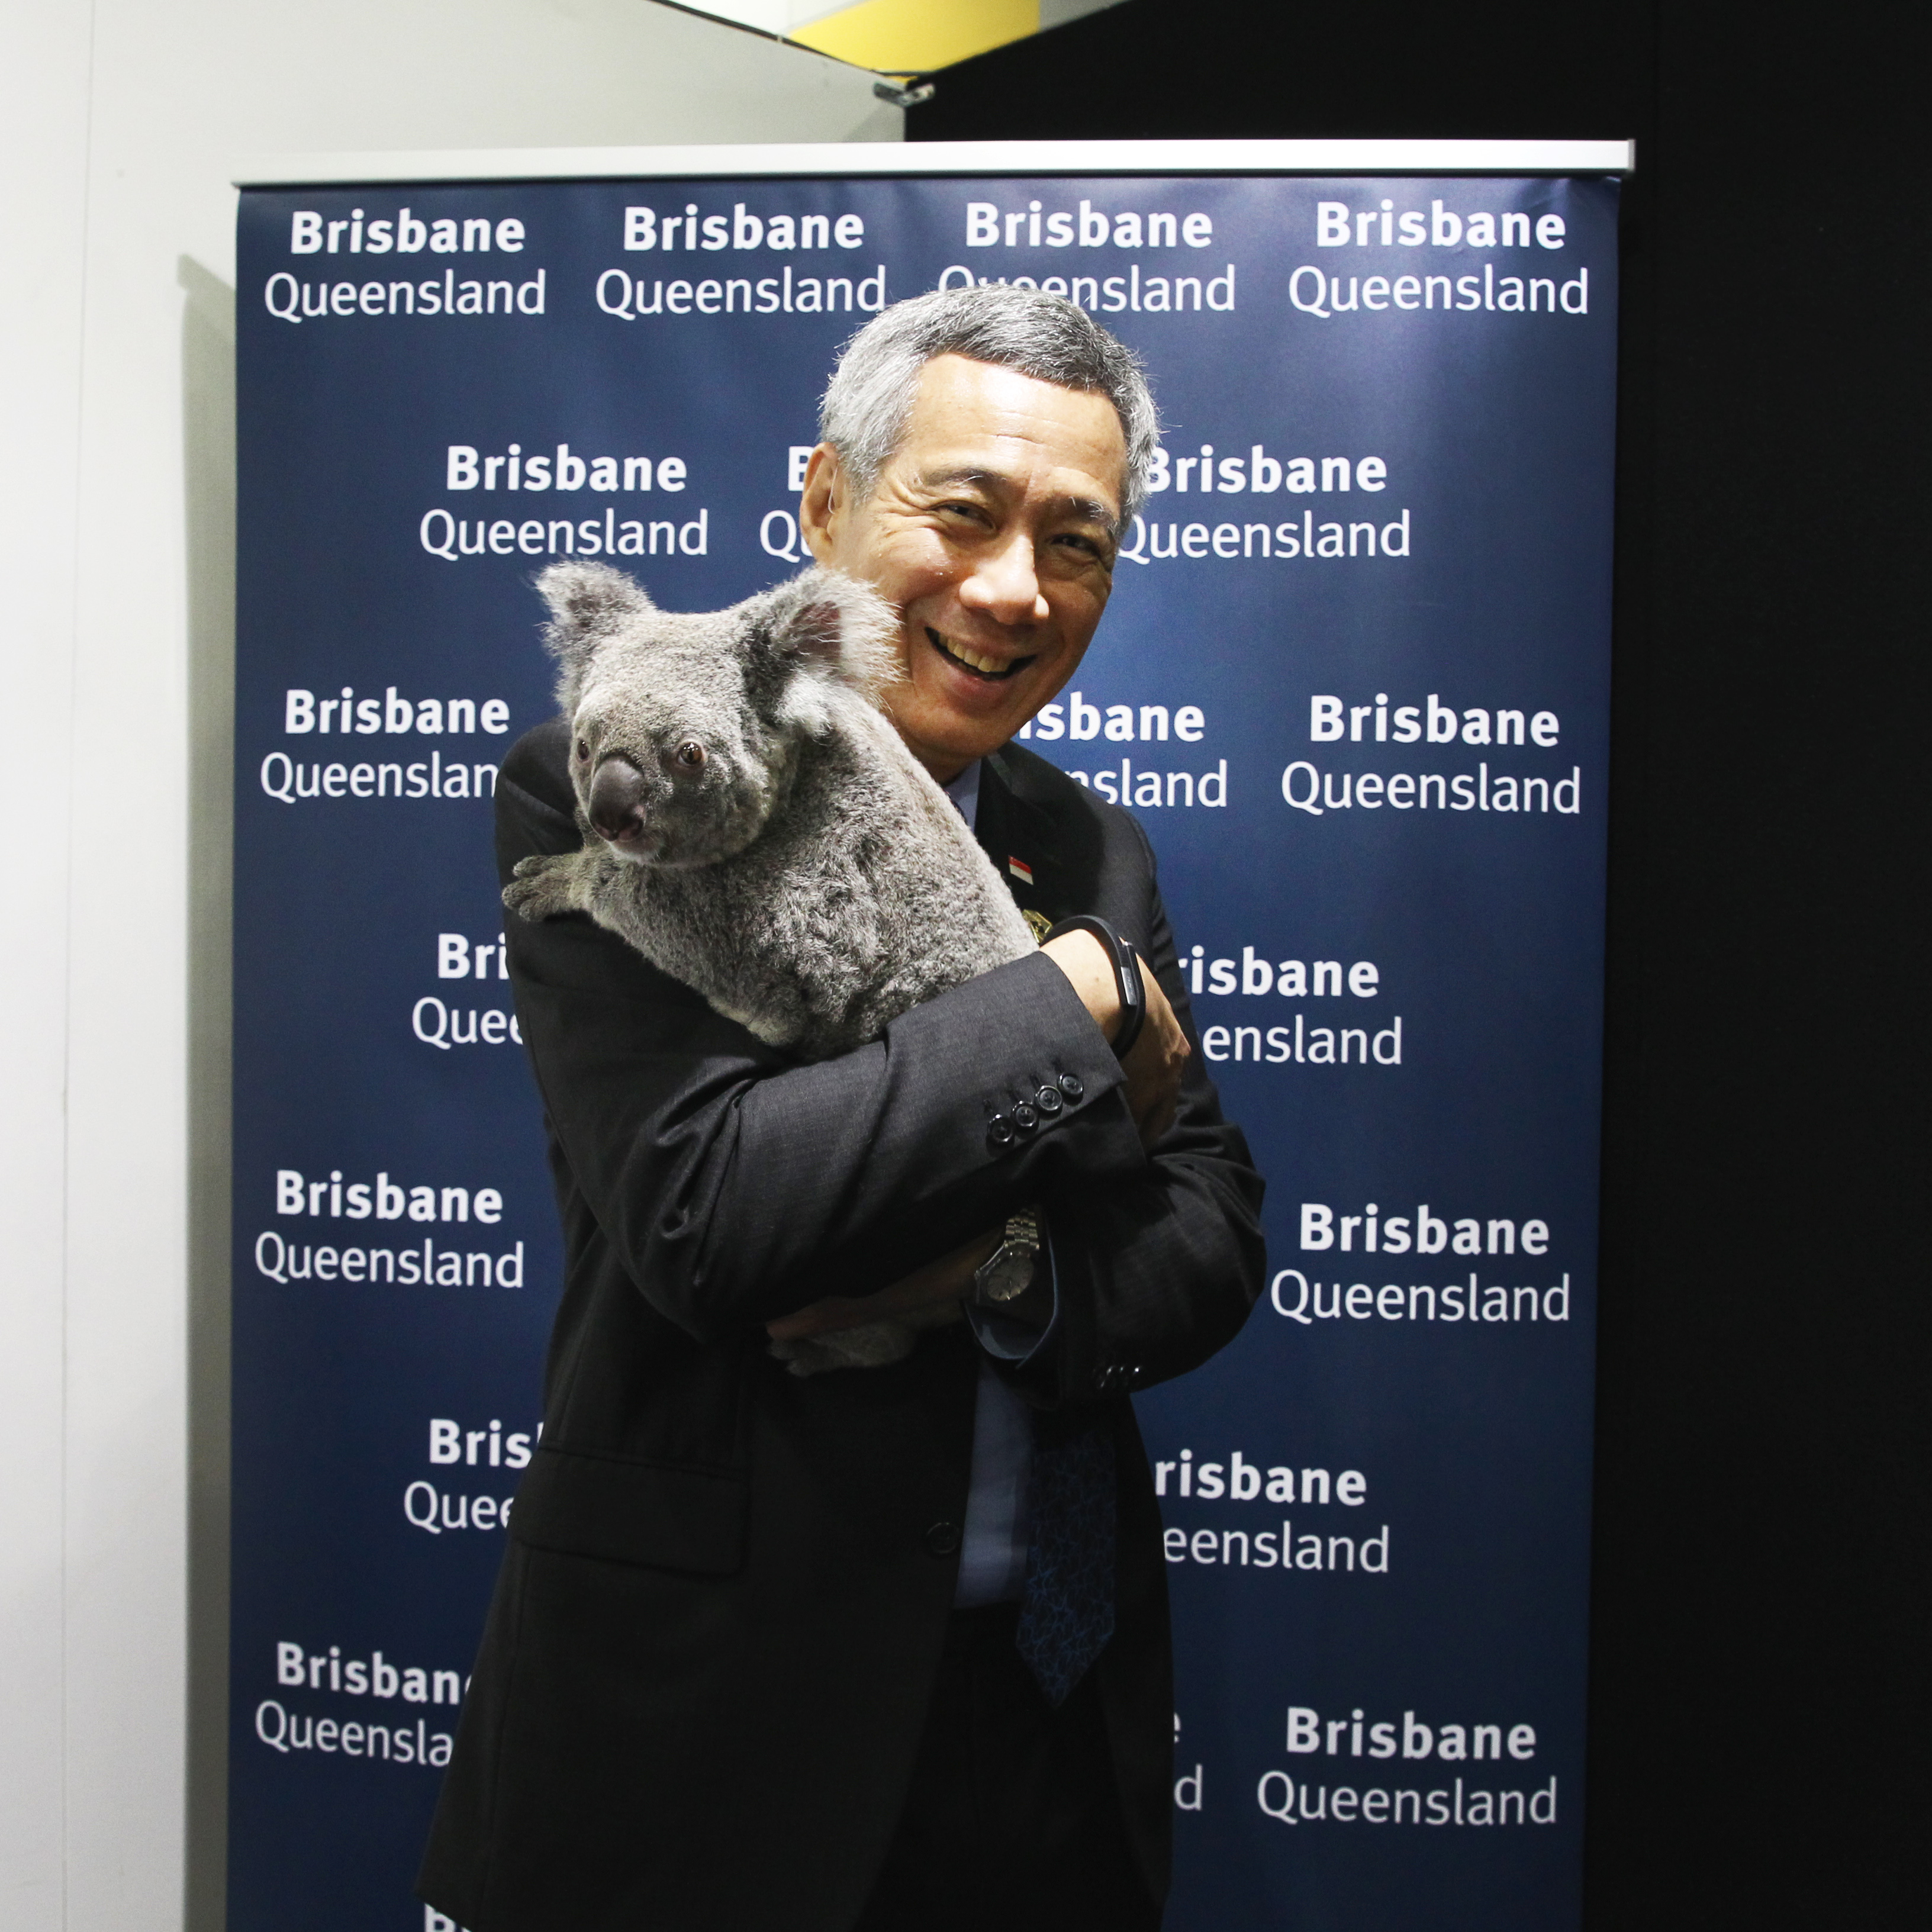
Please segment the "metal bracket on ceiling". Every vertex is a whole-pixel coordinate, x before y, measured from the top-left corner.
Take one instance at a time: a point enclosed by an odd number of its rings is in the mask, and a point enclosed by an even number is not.
[[[875,81],[873,92],[877,98],[901,109],[908,109],[932,100],[936,91],[935,83],[929,81],[919,82],[915,76],[905,77],[913,84],[902,86],[891,79],[882,78]]]

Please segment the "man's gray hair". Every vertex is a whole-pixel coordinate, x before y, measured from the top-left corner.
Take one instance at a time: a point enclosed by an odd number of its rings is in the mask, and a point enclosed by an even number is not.
[[[1036,379],[1075,390],[1105,394],[1118,412],[1127,449],[1121,513],[1123,528],[1144,500],[1160,431],[1156,410],[1142,364],[1135,354],[1073,302],[1024,285],[994,284],[932,292],[902,301],[883,311],[851,338],[841,356],[820,404],[820,440],[832,446],[861,494],[869,495],[903,436],[926,363],[946,353],[1013,369]]]

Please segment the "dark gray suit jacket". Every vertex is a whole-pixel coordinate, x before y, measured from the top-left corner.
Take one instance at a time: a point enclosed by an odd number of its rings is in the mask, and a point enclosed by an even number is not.
[[[1112,1052],[1056,966],[1038,956],[1007,964],[905,1014],[878,1042],[827,1063],[792,1064],[582,917],[532,925],[507,922],[516,1005],[545,1107],[567,1270],[548,1368],[544,1434],[517,1497],[506,1556],[420,1882],[424,1898],[475,1932],[844,1932],[862,1906],[902,1804],[951,1606],[968,1480],[977,1353],[964,1325],[928,1333],[910,1359],[888,1369],[794,1378],[767,1356],[761,1324],[820,1298],[880,1288],[1031,1201],[1045,1203],[1053,1232],[1062,1318],[1025,1388],[1042,1405],[1100,1405],[1116,1438],[1120,1530],[1117,1632],[1096,1669],[1132,1841],[1155,1897],[1167,1886],[1172,1718],[1165,1570],[1157,1510],[1128,1394],[1196,1366],[1238,1332],[1262,1282],[1259,1180],[1196,1054],[1178,1120],[1150,1158],[1141,1148]],[[1034,874],[1016,897],[1050,917],[1097,910],[1142,946],[1186,1024],[1186,1000],[1146,839],[1133,819],[1012,746],[984,766],[978,832],[1003,875],[1017,857]],[[563,724],[553,722],[514,747],[497,786],[499,862],[576,847]],[[1008,1145],[988,1133],[988,1120],[1067,1074],[1081,1097]]]

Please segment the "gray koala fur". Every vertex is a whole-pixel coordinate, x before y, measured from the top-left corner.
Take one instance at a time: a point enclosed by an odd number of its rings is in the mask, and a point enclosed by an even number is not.
[[[959,814],[878,708],[878,694],[892,673],[897,619],[878,594],[850,578],[818,567],[724,611],[695,614],[665,613],[626,574],[598,563],[554,564],[536,580],[551,614],[544,640],[559,662],[558,701],[572,728],[571,774],[585,843],[576,854],[524,859],[502,900],[525,920],[584,912],[766,1042],[808,1060],[830,1057],[877,1037],[894,1018],[931,996],[1034,950],[1033,932]],[[914,1346],[910,1324],[883,1322],[806,1342],[772,1345],[796,1375],[895,1361]],[[644,778],[641,831],[620,848],[592,824],[590,790],[602,764],[621,758]]]

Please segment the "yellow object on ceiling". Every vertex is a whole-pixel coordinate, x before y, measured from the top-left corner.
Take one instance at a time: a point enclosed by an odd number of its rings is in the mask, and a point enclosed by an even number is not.
[[[832,57],[883,73],[908,75],[931,72],[1033,34],[1040,29],[1040,0],[859,0],[859,3],[790,30],[788,38]]]

